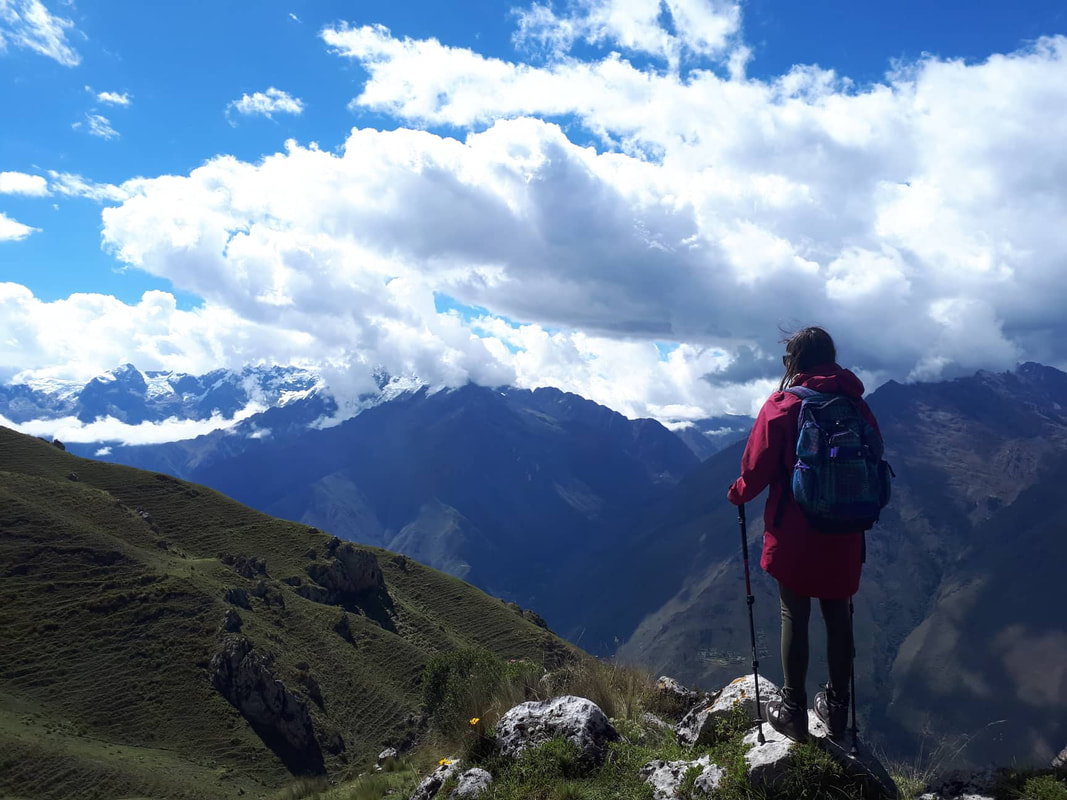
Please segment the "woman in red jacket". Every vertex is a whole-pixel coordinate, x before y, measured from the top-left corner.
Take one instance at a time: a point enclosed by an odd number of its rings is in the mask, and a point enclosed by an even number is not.
[[[782,627],[781,645],[784,676],[783,701],[767,704],[768,718],[773,728],[799,742],[807,739],[807,711],[808,625],[812,597],[819,599],[826,630],[829,679],[825,692],[817,693],[814,703],[815,712],[829,728],[833,739],[841,739],[845,732],[849,699],[848,686],[851,664],[851,632],[848,599],[857,592],[864,554],[864,532],[827,535],[815,530],[793,498],[789,486],[796,458],[795,451],[801,398],[784,390],[802,385],[816,391],[846,395],[853,398],[876,431],[878,425],[862,397],[865,388],[859,378],[836,363],[836,351],[832,338],[823,328],[808,327],[792,335],[786,343],[785,372],[778,391],[772,394],[759,412],[742,459],[741,476],[729,487],[728,499],[737,506],[755,499],[766,487],[770,487],[764,515],[765,529],[761,566],[778,581],[781,601]]]

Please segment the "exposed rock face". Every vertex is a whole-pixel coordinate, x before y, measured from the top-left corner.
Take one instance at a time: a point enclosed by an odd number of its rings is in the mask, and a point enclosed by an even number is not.
[[[459,772],[461,762],[457,759],[446,759],[447,763],[443,764],[423,780],[410,797],[410,800],[431,800],[436,797],[443,784],[451,777]]]
[[[384,766],[389,761],[398,759],[398,751],[394,748],[390,747],[382,751],[377,758],[377,766]]]
[[[243,620],[235,609],[231,608],[226,610],[220,630],[229,633],[239,632],[243,624]]]
[[[694,767],[700,768],[701,772],[694,784],[694,796],[699,797],[706,796],[710,797],[722,781],[725,771],[717,765],[711,763],[709,756],[705,755],[694,761],[683,760],[670,762],[657,759],[643,766],[639,774],[652,786],[654,800],[671,800],[678,797],[678,791],[689,770]]]
[[[1053,759],[1052,764],[1053,767],[1067,767],[1067,746],[1065,746],[1063,750]]]
[[[700,700],[699,693],[684,686],[671,677],[665,675],[658,678],[656,684],[657,691],[666,698],[687,711]]]
[[[738,705],[742,706],[753,721],[757,720],[757,709],[755,695],[755,682],[753,676],[747,675],[736,679],[707,701],[693,708],[680,722],[677,729],[679,743],[686,746],[709,743],[715,721],[730,715]],[[775,684],[761,676],[759,681],[760,691],[760,703],[765,710],[768,700],[781,700],[781,692]]]
[[[472,800],[486,791],[493,781],[491,774],[487,771],[479,768],[472,768],[461,775],[457,785],[450,797],[454,800]]]
[[[357,548],[350,543],[332,539],[328,550],[333,558],[326,563],[312,563],[307,566],[306,570],[310,578],[324,590],[322,597],[308,597],[329,604],[341,604],[353,596],[384,589],[384,577],[376,558],[373,553]]]
[[[265,559],[260,557],[239,555],[236,556],[227,554],[222,557],[221,562],[234,569],[240,575],[245,578],[252,579],[259,575],[267,575],[267,567]]]
[[[314,732],[306,701],[299,695],[289,690],[274,676],[269,659],[256,652],[251,642],[244,635],[230,635],[224,640],[222,648],[210,661],[211,680],[220,693],[249,721],[263,740],[295,774],[317,774],[324,771],[323,757]]]
[[[618,733],[599,707],[588,699],[572,696],[563,696],[540,702],[526,702],[511,709],[501,718],[496,728],[497,739],[503,754],[514,757],[527,748],[534,747],[557,737],[564,737],[580,748],[584,760],[591,764],[600,764],[606,754],[606,745],[620,738]]]

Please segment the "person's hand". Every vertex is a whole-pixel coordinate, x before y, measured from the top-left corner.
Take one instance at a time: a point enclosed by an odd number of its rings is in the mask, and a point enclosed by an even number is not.
[[[741,505],[740,495],[736,488],[737,484],[737,480],[728,487],[727,500],[734,505]]]

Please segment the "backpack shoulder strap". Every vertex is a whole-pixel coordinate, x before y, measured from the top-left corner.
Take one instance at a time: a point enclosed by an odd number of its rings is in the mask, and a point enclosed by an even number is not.
[[[783,390],[787,393],[793,394],[802,400],[822,394],[821,393],[804,386],[796,386]]]

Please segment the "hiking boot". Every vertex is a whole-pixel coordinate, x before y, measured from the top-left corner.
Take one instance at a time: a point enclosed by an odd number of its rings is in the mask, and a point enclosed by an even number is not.
[[[806,699],[786,689],[782,689],[783,701],[770,701],[766,706],[768,722],[775,730],[796,742],[803,743],[807,741],[808,735],[808,715],[806,707]]]
[[[848,714],[848,695],[840,696],[828,687],[827,691],[818,692],[814,699],[814,711],[819,720],[829,728],[829,737],[836,741],[843,741],[847,730]]]

